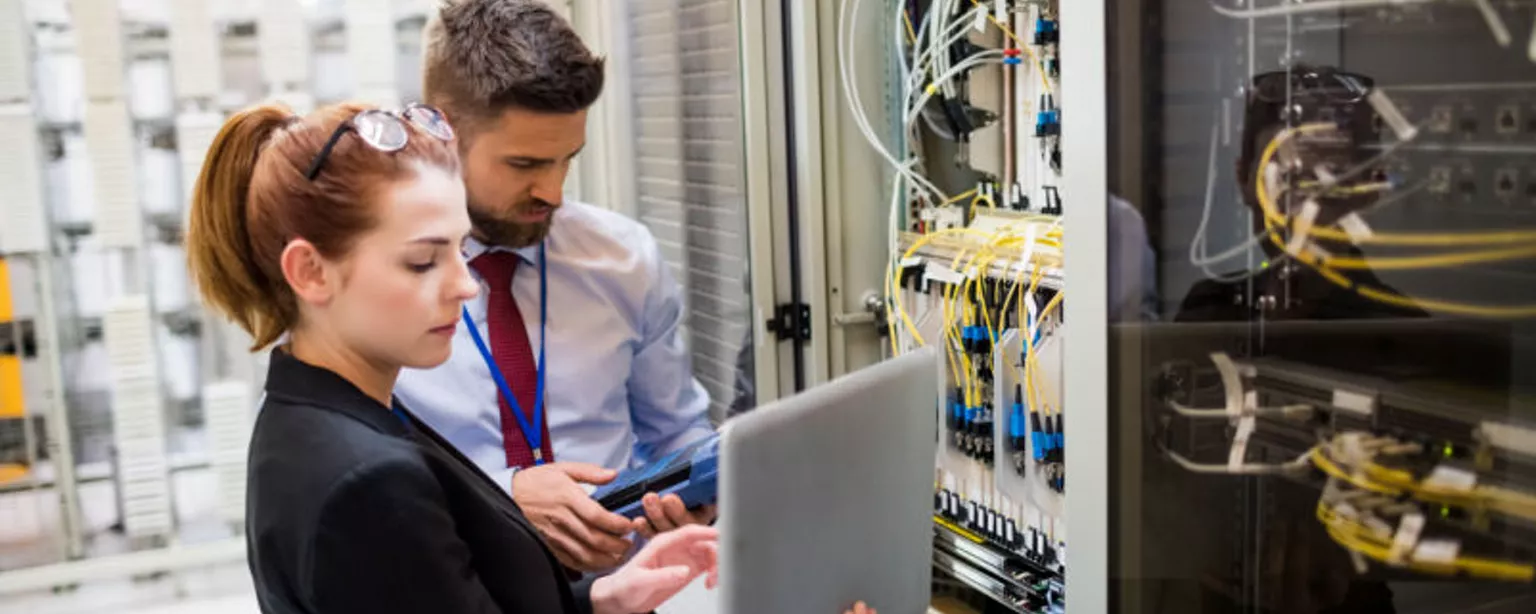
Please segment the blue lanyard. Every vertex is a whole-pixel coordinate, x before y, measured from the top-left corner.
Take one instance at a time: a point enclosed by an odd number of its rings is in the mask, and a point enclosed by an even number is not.
[[[535,465],[541,465],[545,462],[542,451],[542,430],[543,426],[546,362],[545,357],[547,336],[547,257],[545,247],[541,242],[539,251],[540,299],[540,346],[538,360],[536,393],[532,424],[528,420],[476,325],[466,305],[462,309],[462,317],[503,398],[507,401],[531,450]]]

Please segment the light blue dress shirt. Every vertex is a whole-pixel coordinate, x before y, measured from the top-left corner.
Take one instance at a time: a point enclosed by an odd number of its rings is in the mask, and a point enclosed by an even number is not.
[[[685,313],[682,293],[649,230],[630,218],[587,204],[568,202],[556,211],[546,244],[548,279],[546,413],[556,461],[576,461],[617,469],[645,463],[699,439],[714,431],[708,417],[709,394],[693,376],[689,352],[680,330]],[[509,492],[513,470],[506,463],[497,385],[462,321],[454,337],[450,360],[431,370],[402,370],[395,393],[413,413],[437,431]],[[536,358],[540,341],[538,247],[512,250],[523,259],[513,279],[512,293],[523,317]],[[481,295],[465,303],[481,334],[487,336],[485,285]],[[471,240],[465,255],[472,259],[488,248]]]

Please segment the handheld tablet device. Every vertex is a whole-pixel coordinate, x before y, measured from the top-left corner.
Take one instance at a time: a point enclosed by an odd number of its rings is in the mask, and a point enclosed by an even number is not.
[[[592,495],[605,509],[632,519],[646,515],[641,500],[648,491],[660,495],[677,494],[689,509],[714,504],[716,500],[719,434],[712,435],[646,465],[620,472],[614,481],[596,490]]]

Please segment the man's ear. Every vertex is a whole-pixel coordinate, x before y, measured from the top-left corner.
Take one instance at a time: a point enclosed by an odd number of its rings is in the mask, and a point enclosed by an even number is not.
[[[326,262],[316,247],[305,239],[294,239],[286,245],[280,257],[280,264],[285,280],[293,290],[299,301],[316,305],[324,305],[332,299],[336,289],[326,270]]]

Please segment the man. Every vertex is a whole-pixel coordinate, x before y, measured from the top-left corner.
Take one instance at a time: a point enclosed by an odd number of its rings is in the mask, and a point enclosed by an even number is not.
[[[1335,544],[1316,517],[1317,487],[1296,482],[1270,478],[1263,486],[1271,503],[1264,507],[1262,546],[1256,557],[1265,564],[1257,571],[1264,603],[1242,603],[1241,597],[1201,584],[1193,596],[1206,611],[1231,612],[1259,609],[1282,613],[1315,613],[1390,614],[1396,610],[1388,583],[1354,573],[1349,555]],[[1235,169],[1244,204],[1251,210],[1255,234],[1268,229],[1255,187],[1261,176],[1260,153],[1289,123],[1321,122],[1326,108],[1340,128],[1325,138],[1281,149],[1277,157],[1283,166],[1311,169],[1327,164],[1336,175],[1372,162],[1373,154],[1361,145],[1377,140],[1370,131],[1372,107],[1361,103],[1369,93],[1369,79],[1330,67],[1299,67],[1255,76],[1246,90],[1240,149]],[[1284,251],[1267,239],[1260,244],[1271,265],[1253,272],[1200,281],[1187,293],[1174,320],[1181,322],[1321,321],[1422,318],[1429,314],[1417,308],[1379,303],[1326,280],[1311,269],[1290,260]],[[1185,525],[1157,534],[1185,553],[1202,551],[1181,536],[1208,535],[1217,522],[1205,514],[1219,514],[1215,508],[1200,509],[1183,500],[1177,506],[1158,509],[1171,522]],[[1357,196],[1316,195],[1322,210],[1315,224],[1330,225],[1345,215],[1372,207],[1378,196],[1368,193]],[[1218,539],[1203,553],[1215,577],[1224,577],[1230,544]],[[1227,487],[1202,477],[1182,491],[1219,500],[1232,496]],[[1375,287],[1397,294],[1368,268],[1341,273],[1359,287]],[[1307,363],[1326,367],[1335,357],[1311,348],[1304,357]],[[1329,244],[1327,248],[1337,255],[1362,256],[1353,245]],[[1274,342],[1267,342],[1266,356],[1287,357]],[[1336,367],[1357,370],[1361,365],[1340,363]]]
[[[687,510],[679,498],[646,496],[646,517],[633,522],[603,509],[589,497],[590,487],[612,481],[616,470],[652,460],[711,434],[707,393],[692,376],[687,349],[678,331],[684,315],[683,298],[651,234],[638,222],[590,205],[565,201],[561,190],[571,163],[585,143],[586,113],[602,90],[604,65],[561,18],[538,0],[461,0],[445,4],[426,29],[423,93],[427,103],[444,110],[457,132],[474,232],[464,251],[486,291],[465,306],[471,320],[459,323],[451,360],[434,370],[402,373],[397,391],[401,399],[512,496],[567,566],[580,571],[602,571],[620,563],[633,545],[626,537],[637,530],[643,536],[713,519],[713,509]]]
[[[1245,97],[1241,147],[1236,163],[1236,177],[1244,205],[1250,210],[1255,235],[1268,229],[1255,188],[1263,170],[1259,168],[1261,152],[1287,125],[1288,114],[1301,114],[1299,123],[1321,121],[1325,108],[1341,127],[1316,143],[1296,144],[1278,151],[1277,161],[1310,169],[1327,163],[1338,174],[1372,161],[1373,154],[1362,145],[1378,139],[1371,131],[1372,106],[1361,103],[1369,93],[1371,79],[1329,67],[1298,66],[1289,71],[1278,71],[1255,75]],[[1428,313],[1418,308],[1383,303],[1362,297],[1354,288],[1371,287],[1398,294],[1369,269],[1341,271],[1355,286],[1343,288],[1294,261],[1267,238],[1259,244],[1272,265],[1248,274],[1230,274],[1196,283],[1186,295],[1175,319],[1179,321],[1247,321],[1260,314],[1271,320],[1322,320],[1426,317]],[[1319,195],[1315,200],[1322,206],[1314,225],[1321,227],[1331,225],[1350,213],[1367,210],[1379,200],[1376,192],[1349,196]],[[1362,257],[1360,249],[1352,245],[1331,243],[1326,246],[1335,256]],[[1275,298],[1273,304],[1253,299],[1266,296]]]

